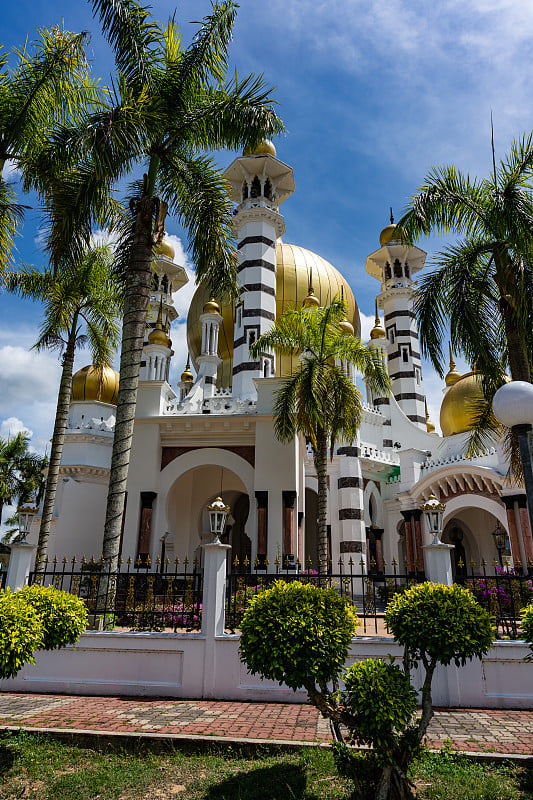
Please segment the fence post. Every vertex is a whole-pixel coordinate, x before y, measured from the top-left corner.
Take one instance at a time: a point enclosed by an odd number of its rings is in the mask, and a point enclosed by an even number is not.
[[[432,582],[448,585],[453,585],[453,579],[451,557],[451,551],[455,547],[441,542],[440,543],[427,545],[423,546],[426,578]]]
[[[215,688],[217,672],[216,661],[216,644],[215,637],[223,635],[225,619],[226,569],[227,552],[231,549],[231,545],[225,545],[219,542],[203,545],[204,559],[202,610],[202,622],[201,631],[205,638],[203,697],[213,697],[215,693]]]
[[[27,584],[29,576],[31,563],[36,546],[26,542],[11,544],[11,551],[6,580],[6,586],[15,591],[23,587]]]

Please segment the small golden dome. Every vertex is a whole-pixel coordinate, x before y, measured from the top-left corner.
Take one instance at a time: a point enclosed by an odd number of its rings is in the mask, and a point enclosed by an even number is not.
[[[212,296],[209,301],[204,305],[203,309],[203,313],[215,313],[220,314],[220,306]]]
[[[354,328],[352,324],[346,319],[345,319],[339,323],[339,327],[344,334],[353,336],[354,334]]]
[[[449,436],[471,430],[475,413],[475,404],[483,399],[482,382],[481,374],[475,372],[469,372],[458,379],[447,391],[442,402],[440,414],[440,424],[443,436]]]
[[[162,255],[167,257],[173,261],[175,256],[175,250],[173,246],[169,240],[165,236],[155,249],[157,254]]]
[[[435,431],[435,427],[434,423],[430,420],[427,405],[427,401],[425,401],[425,412],[426,426],[427,432],[434,433]]]
[[[276,158],[276,149],[272,141],[268,139],[263,139],[252,152],[251,149],[247,148],[242,152],[244,156],[269,154]]]
[[[303,308],[307,308],[320,307],[320,301],[318,297],[314,294],[314,290],[311,285],[308,290],[308,293],[303,302]]]
[[[72,382],[72,389],[71,400],[76,401],[99,401],[104,403],[116,405],[118,396],[119,378],[119,372],[108,366],[104,366],[101,371],[92,365],[87,365],[74,374]]]
[[[394,224],[394,219],[392,211],[392,207],[390,210],[390,224],[388,225],[381,231],[379,239],[380,243],[380,248],[392,241],[401,241],[403,237],[403,231]]]
[[[181,375],[181,381],[184,382],[191,383],[195,380],[192,372],[190,368],[190,356],[188,356],[187,362],[185,370]]]
[[[377,322],[372,329],[369,337],[373,340],[380,339],[386,339],[386,331],[382,326],[380,322]]]
[[[154,345],[161,345],[165,347],[169,346],[168,341],[169,343],[168,337],[164,330],[156,326],[149,334],[148,339],[149,344]]]

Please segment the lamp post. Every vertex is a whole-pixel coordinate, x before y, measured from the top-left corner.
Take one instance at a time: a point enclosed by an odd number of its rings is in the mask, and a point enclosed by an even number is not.
[[[425,516],[429,531],[433,536],[432,545],[439,545],[442,532],[442,526],[443,516],[445,509],[445,505],[433,494],[431,494],[427,501],[423,504],[420,507]]]
[[[213,543],[220,544],[220,536],[223,534],[226,523],[227,516],[229,512],[230,508],[225,504],[220,496],[218,496],[206,507],[210,518],[210,530],[214,537]]]
[[[19,536],[18,543],[26,543],[26,538],[30,531],[32,522],[38,511],[38,507],[30,501],[20,505],[17,509],[18,518]]]
[[[498,521],[496,526],[492,534],[496,548],[498,552],[498,556],[501,568],[503,566],[502,552],[506,549],[507,543],[507,533],[506,531],[499,521]]]
[[[512,430],[518,436],[524,480],[524,485],[529,516],[531,531],[533,535],[533,474],[532,457],[529,436],[533,421],[533,384],[523,381],[510,381],[498,389],[493,398],[492,406],[494,414],[501,423]]]

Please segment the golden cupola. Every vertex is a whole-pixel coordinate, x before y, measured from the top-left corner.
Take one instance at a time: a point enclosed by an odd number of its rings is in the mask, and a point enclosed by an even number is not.
[[[221,311],[220,306],[216,301],[214,297],[211,297],[205,304],[203,308],[203,313],[215,313],[220,315]]]
[[[175,250],[173,245],[165,235],[164,237],[158,245],[156,245],[155,250],[158,255],[161,255],[166,257],[173,261],[175,257]]]
[[[194,381],[194,377],[190,367],[190,354],[188,357],[187,362],[185,370],[181,375],[181,381],[184,382],[191,383]]]
[[[162,320],[162,299],[160,303],[158,315],[155,327],[150,333],[148,337],[148,343],[151,345],[160,345],[168,348],[170,340],[163,327]]]
[[[75,373],[73,377],[71,399],[75,401],[87,402],[96,401],[109,404],[116,405],[118,396],[119,380],[119,373],[109,366],[104,366],[101,370],[92,365],[87,365]]]
[[[347,308],[346,319],[353,326],[355,335],[360,336],[360,323],[358,307],[352,291],[347,281],[334,266],[318,255],[302,247],[285,243],[278,239],[276,250],[276,316],[278,320],[285,311],[296,308],[327,305],[336,295],[340,295],[344,290],[344,297]],[[232,386],[235,307],[231,301],[223,301],[220,305],[220,312],[223,318],[219,330],[218,353],[222,361],[218,369],[218,387]],[[192,299],[187,320],[187,339],[192,362],[196,367],[202,344],[202,325],[200,319],[204,306],[210,297],[209,290],[203,286],[199,286]],[[290,375],[293,367],[293,356],[283,356],[277,360],[276,376],[282,377]],[[313,287],[312,295],[309,290],[311,280]]]
[[[246,147],[243,152],[243,156],[258,155],[270,155],[276,158],[277,154],[275,146],[272,141],[268,139],[265,139],[260,142],[253,151]]]
[[[443,399],[440,414],[440,425],[443,436],[449,436],[466,432],[472,429],[476,411],[476,407],[483,398],[482,383],[481,375],[474,370],[461,376],[450,386]]]
[[[445,377],[445,383],[447,387],[451,387],[460,380],[462,376],[460,372],[456,369],[456,365],[453,359],[452,351],[450,342],[449,347],[449,356],[450,354],[449,371]]]
[[[393,241],[401,241],[403,237],[402,234],[402,230],[398,226],[394,224],[394,217],[391,206],[390,211],[390,224],[388,225],[381,231],[379,239],[380,243],[380,247],[382,247]]]
[[[370,332],[370,336],[371,340],[382,339],[386,339],[386,332],[380,321],[377,304],[377,298],[375,304],[375,321],[374,326]]]
[[[427,401],[425,401],[425,412],[426,426],[427,432],[432,433],[436,432],[435,431],[435,425],[430,419],[427,405]]]

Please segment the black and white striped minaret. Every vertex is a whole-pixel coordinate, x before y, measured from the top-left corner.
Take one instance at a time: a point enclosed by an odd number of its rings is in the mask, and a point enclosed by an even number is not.
[[[242,292],[235,306],[232,395],[244,399],[256,398],[255,378],[275,377],[275,356],[266,353],[258,360],[251,360],[249,347],[257,338],[270,329],[276,318],[276,241],[285,231],[284,218],[279,212],[279,205],[294,192],[294,180],[292,168],[277,159],[275,147],[271,142],[265,141],[251,154],[237,158],[226,170],[225,176],[231,185],[231,199],[238,204],[234,218],[238,248],[238,280]]]
[[[419,248],[407,246],[402,240],[400,231],[394,223],[391,208],[391,223],[380,233],[380,249],[368,256],[366,263],[366,271],[381,282],[381,293],[377,298],[378,306],[384,311],[384,325],[386,336],[386,348],[389,372],[392,382],[392,392],[401,409],[410,420],[421,428],[426,429],[425,398],[422,380],[421,360],[416,317],[413,309],[416,284],[412,276],[422,269],[427,254]]]

